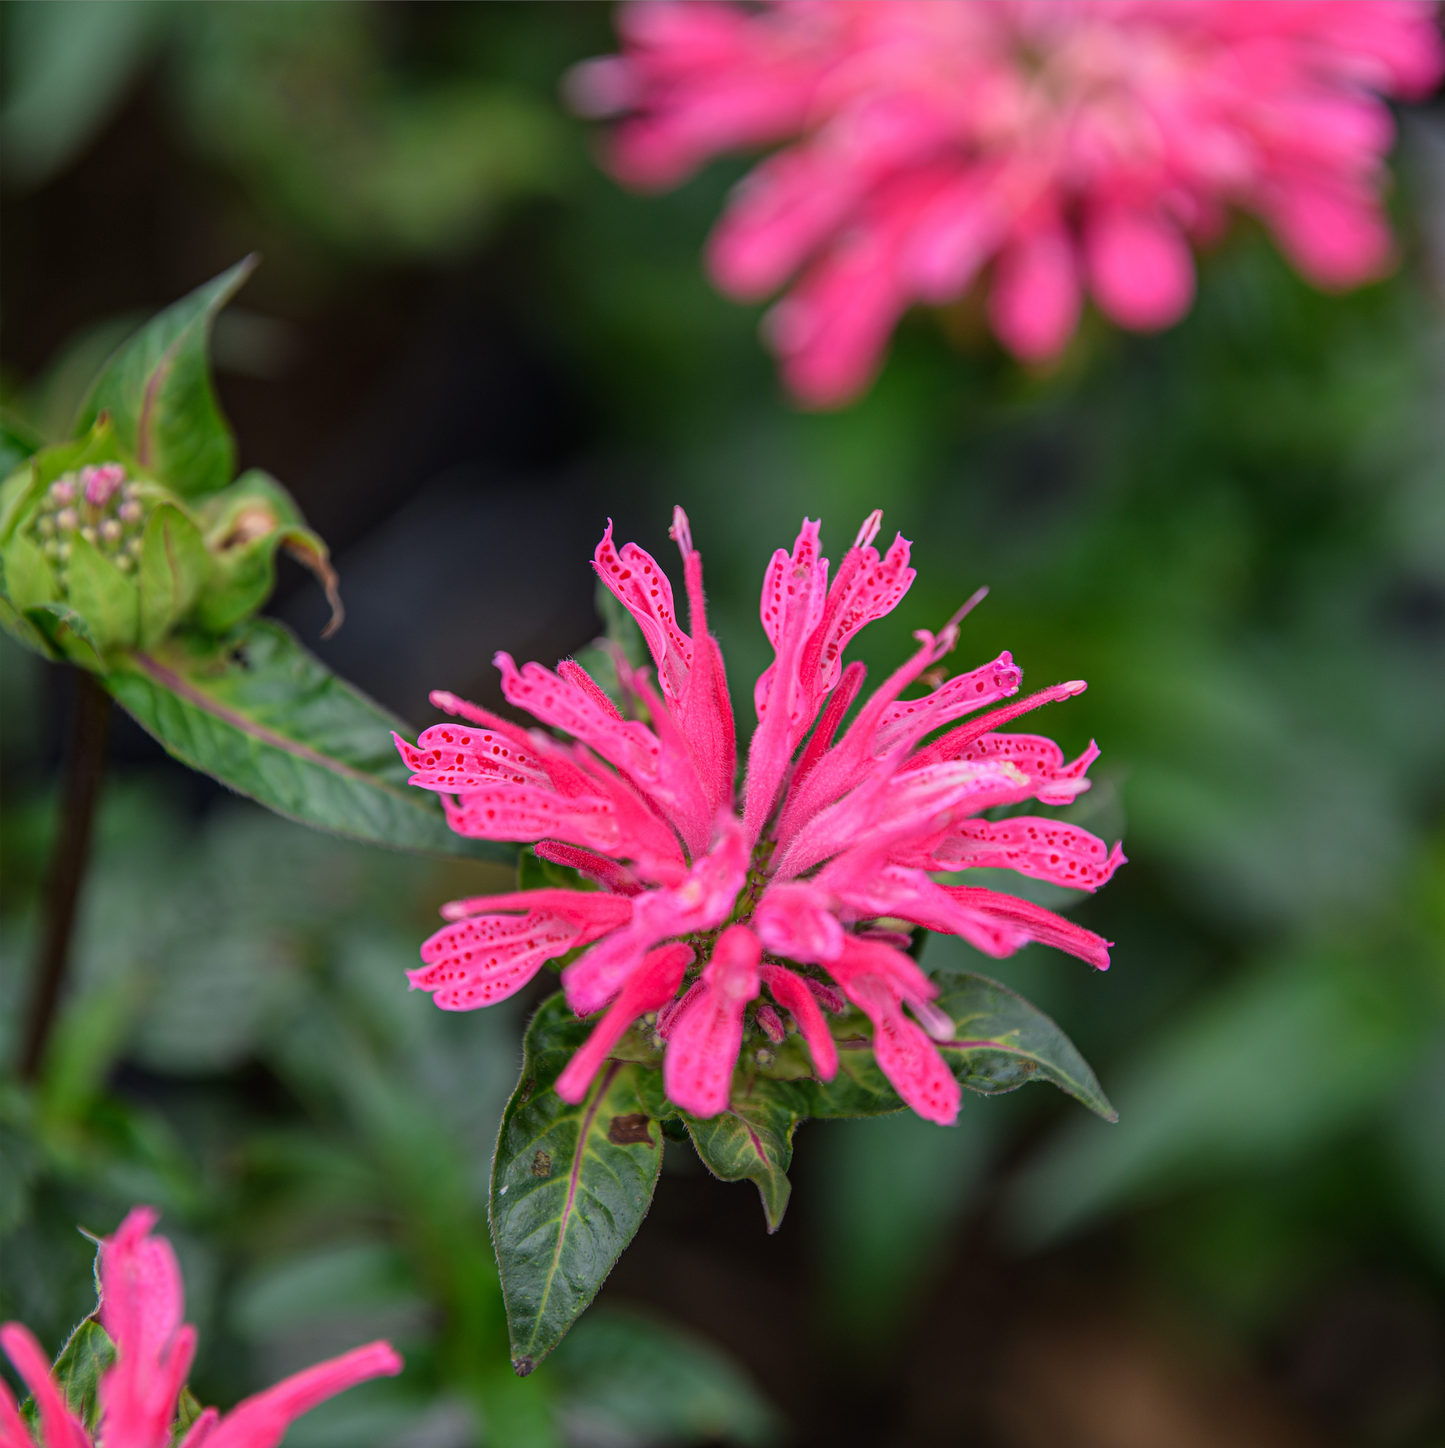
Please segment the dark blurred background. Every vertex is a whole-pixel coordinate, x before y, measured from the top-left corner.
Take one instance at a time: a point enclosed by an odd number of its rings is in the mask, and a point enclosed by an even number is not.
[[[970,1101],[951,1132],[905,1117],[802,1127],[789,1220],[770,1239],[750,1187],[721,1185],[680,1152],[637,1239],[559,1358],[519,1385],[507,1368],[483,1212],[491,1132],[514,1075],[527,1000],[474,1016],[442,1016],[402,980],[440,900],[499,883],[498,868],[392,857],[305,833],[189,774],[118,716],[106,804],[58,1046],[40,1094],[0,1093],[0,1309],[31,1322],[52,1351],[89,1304],[87,1229],[108,1232],[133,1200],[160,1204],[187,1271],[202,1399],[228,1402],[278,1372],[385,1331],[408,1353],[408,1374],[341,1399],[292,1430],[291,1448],[711,1442],[1093,1448],[1445,1445],[1445,117],[1437,103],[1402,114],[1393,203],[1404,263],[1392,280],[1342,298],[1311,292],[1244,220],[1205,258],[1194,314],[1159,338],[1124,336],[1091,317],[1057,369],[1026,373],[995,349],[972,302],[907,318],[872,395],[840,414],[800,414],[780,395],[750,312],[709,291],[698,251],[741,162],[658,199],[627,196],[599,173],[556,91],[567,65],[613,47],[605,5],[3,3],[3,403],[60,437],[90,373],[133,324],[254,249],[265,263],[216,328],[218,383],[242,456],[287,484],[336,554],[349,618],[323,645],[324,600],[305,574],[286,574],[271,608],[340,671],[421,728],[434,686],[497,704],[493,651],[552,662],[597,632],[588,556],[607,519],[665,559],[671,504],[690,512],[741,722],[767,652],[755,609],[765,559],[815,515],[836,558],[872,506],[913,541],[918,584],[860,648],[876,672],[984,581],[993,593],[966,626],[960,668],[1010,647],[1034,686],[1084,676],[1091,689],[1036,723],[1072,753],[1096,736],[1104,749],[1080,820],[1124,844],[1132,862],[1096,900],[1048,899],[1119,943],[1107,976],[1039,948],[998,964],[936,938],[923,963],[998,977],[1050,1010],[1095,1065],[1122,1118],[1110,1128],[1048,1090]],[[23,1006],[70,682],[3,644],[3,1009]]]

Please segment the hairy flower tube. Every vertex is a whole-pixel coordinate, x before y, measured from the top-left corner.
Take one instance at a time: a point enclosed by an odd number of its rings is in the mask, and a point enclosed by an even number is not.
[[[38,1416],[41,1448],[171,1448],[177,1424],[177,1404],[195,1352],[196,1330],[183,1322],[183,1285],[174,1252],[166,1238],[151,1235],[158,1214],[150,1207],[136,1207],[98,1251],[99,1321],[115,1347],[115,1362],[101,1374],[98,1389],[99,1425],[93,1437],[68,1403],[37,1340],[21,1323],[0,1326],[0,1343],[32,1393]],[[401,1372],[402,1361],[386,1342],[377,1340],[298,1373],[247,1399],[222,1417],[214,1407],[199,1412],[176,1446],[181,1448],[276,1448],[292,1422],[325,1400],[365,1380]],[[0,1448],[34,1448],[35,1443],[7,1387],[0,1379]]]
[[[597,574],[637,622],[656,666],[656,679],[616,657],[623,709],[572,659],[551,670],[497,654],[505,699],[571,739],[517,725],[444,692],[432,702],[461,721],[429,727],[415,746],[396,740],[417,785],[441,793],[452,828],[474,838],[532,843],[538,857],[574,869],[592,889],[547,888],[457,901],[442,910],[450,923],[427,941],[411,981],[447,1010],[489,1006],[523,987],[547,960],[564,956],[565,998],[579,1017],[602,1015],[555,1085],[563,1099],[580,1102],[619,1039],[644,1016],[665,1046],[662,1081],[673,1104],[702,1119],[724,1110],[745,1034],[776,1041],[793,1023],[821,1080],[834,1077],[839,1057],[825,1017],[851,1001],[871,1022],[875,1059],[902,1099],[929,1121],[954,1122],[961,1089],[933,1042],[952,1036],[934,984],[904,950],[914,926],[959,936],[994,958],[1037,940],[1107,969],[1108,941],[1022,898],[933,878],[983,866],[1092,892],[1125,860],[1121,851],[1070,823],[1024,813],[990,820],[985,813],[1031,800],[1064,806],[1086,788],[1095,745],[1070,762],[1050,739],[1000,731],[1012,718],[1085,689],[1075,680],[1020,698],[1021,671],[1008,653],[911,698],[903,695],[954,648],[963,610],[937,634],[918,632],[919,648],[847,719],[864,683],[865,666],[842,658],[860,628],[894,609],[916,576],[901,535],[882,555],[873,547],[882,514],[872,513],[831,579],[816,523],[805,520],[792,550],[775,552],[762,585],[761,620],[776,657],[753,689],[757,720],[739,793],[733,716],[720,648],[707,630],[702,563],[681,508],[671,529],[682,555],[690,631],[684,633],[664,570],[638,545],[615,546],[610,522],[593,558]]]
[[[1232,206],[1259,215],[1303,276],[1325,288],[1347,288],[1380,275],[1393,250],[1378,198],[1394,122],[1381,96],[1422,98],[1439,82],[1445,62],[1432,4],[1409,0],[950,0],[777,0],[759,5],[639,0],[621,11],[622,54],[585,63],[568,80],[575,108],[589,115],[623,117],[607,143],[606,162],[620,181],[641,188],[670,188],[718,153],[785,144],[738,186],[708,245],[708,268],[718,288],[739,300],[758,300],[797,280],[764,325],[788,386],[806,405],[845,403],[870,383],[894,324],[911,303],[952,303],[991,265],[987,310],[995,334],[1017,357],[1038,363],[1058,355],[1075,331],[1085,290],[1122,327],[1149,332],[1175,323],[1191,306],[1195,284],[1190,245],[1217,237]]]

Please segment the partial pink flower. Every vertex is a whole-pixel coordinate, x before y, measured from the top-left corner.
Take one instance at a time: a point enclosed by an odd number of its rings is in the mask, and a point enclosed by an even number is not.
[[[610,523],[593,559],[596,572],[640,624],[661,686],[617,656],[621,708],[571,659],[552,671],[497,655],[507,697],[550,728],[526,729],[442,692],[432,701],[462,722],[432,726],[415,746],[396,740],[416,785],[441,793],[453,828],[472,837],[532,844],[538,856],[578,870],[587,885],[458,900],[442,909],[449,923],[421,947],[424,966],[409,977],[447,1009],[471,1009],[515,994],[551,959],[567,956],[561,980],[578,1016],[603,1015],[555,1084],[563,1099],[580,1103],[623,1034],[645,1019],[664,1048],[663,1087],[676,1106],[704,1119],[726,1109],[743,1042],[774,1045],[796,1028],[822,1081],[836,1075],[839,1055],[823,1013],[854,1005],[872,1021],[877,1061],[904,1101],[929,1120],[950,1123],[958,1113],[959,1087],[936,1045],[952,1038],[952,1024],[935,1003],[939,989],[905,952],[914,926],[957,936],[996,958],[1037,940],[1107,969],[1109,941],[1017,896],[937,878],[984,865],[1090,892],[1108,881],[1125,856],[1080,827],[1034,813],[982,819],[995,806],[1066,805],[1087,789],[1095,744],[1071,761],[1045,737],[1000,731],[1014,717],[1084,690],[1075,680],[1018,698],[1023,673],[1008,653],[918,694],[910,691],[953,650],[966,604],[939,634],[918,633],[919,648],[844,724],[865,680],[862,663],[843,664],[844,649],[861,628],[896,607],[914,578],[905,539],[877,551],[881,513],[870,514],[831,579],[817,523],[806,520],[791,551],[778,549],[766,571],[759,613],[776,658],[757,681],[744,784],[735,790],[736,743],[721,650],[707,631],[701,561],[680,508],[671,530],[683,554],[690,618],[685,632],[662,567],[636,544],[615,547]]]
[[[151,1234],[159,1214],[151,1207],[136,1207],[99,1249],[100,1322],[116,1348],[116,1359],[99,1383],[100,1423],[94,1440],[68,1407],[50,1371],[50,1362],[29,1329],[13,1321],[0,1328],[0,1343],[33,1395],[40,1417],[40,1448],[170,1448],[178,1403],[195,1351],[195,1329],[182,1321],[184,1298],[179,1266],[168,1240]],[[187,1431],[179,1448],[276,1448],[291,1422],[321,1402],[361,1382],[402,1371],[402,1360],[385,1341],[376,1341],[305,1370],[248,1399],[222,1417],[215,1408],[205,1409]],[[5,1384],[0,1378],[0,1448],[37,1448]]]
[[[646,190],[673,187],[720,153],[780,146],[739,184],[708,244],[708,270],[722,292],[747,302],[794,284],[764,323],[788,386],[807,406],[845,403],[869,385],[897,319],[910,304],[955,301],[991,266],[987,312],[998,339],[1019,358],[1038,363],[1058,355],[1075,331],[1085,291],[1120,326],[1147,332],[1171,325],[1189,309],[1196,288],[1191,247],[1218,235],[1232,206],[1261,216],[1298,270],[1318,286],[1342,290],[1381,275],[1393,258],[1379,199],[1395,127],[1382,97],[1423,98],[1438,84],[1445,64],[1433,0],[779,0],[748,6],[715,0],[633,0],[619,14],[623,53],[582,64],[567,79],[574,106],[586,115],[622,117],[605,146],[605,162],[621,182]]]

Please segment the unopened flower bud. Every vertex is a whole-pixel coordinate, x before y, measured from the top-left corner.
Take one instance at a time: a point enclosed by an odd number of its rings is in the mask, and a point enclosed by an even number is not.
[[[143,517],[144,511],[142,504],[131,495],[118,509],[118,515],[122,522],[129,523],[138,522]]]
[[[93,506],[105,507],[125,480],[125,470],[122,465],[113,462],[81,469],[85,500]]]
[[[91,525],[85,525],[79,530],[82,538],[89,543],[94,544],[97,540],[98,536],[97,529]]]
[[[56,523],[53,516],[47,514],[41,516],[37,522],[37,530],[43,537],[52,537],[56,530]]]
[[[108,543],[113,544],[118,542],[123,536],[123,528],[121,523],[115,519],[111,518],[102,522],[99,529],[101,537]]]
[[[61,478],[50,485],[49,492],[50,498],[57,503],[66,504],[75,500],[75,488],[72,482],[66,478]]]
[[[122,553],[115,560],[116,567],[123,573],[128,572],[135,566],[134,560],[128,554]]]
[[[74,508],[63,508],[56,516],[56,524],[60,530],[66,531],[75,529],[79,523],[79,516]]]

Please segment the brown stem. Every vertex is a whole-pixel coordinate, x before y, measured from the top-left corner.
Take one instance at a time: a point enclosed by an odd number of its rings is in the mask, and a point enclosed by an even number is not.
[[[77,668],[72,727],[65,764],[61,820],[46,879],[41,946],[33,976],[34,984],[20,1068],[22,1079],[35,1080],[42,1064],[64,983],[79,895],[87,862],[95,813],[104,774],[112,699],[89,672]]]

